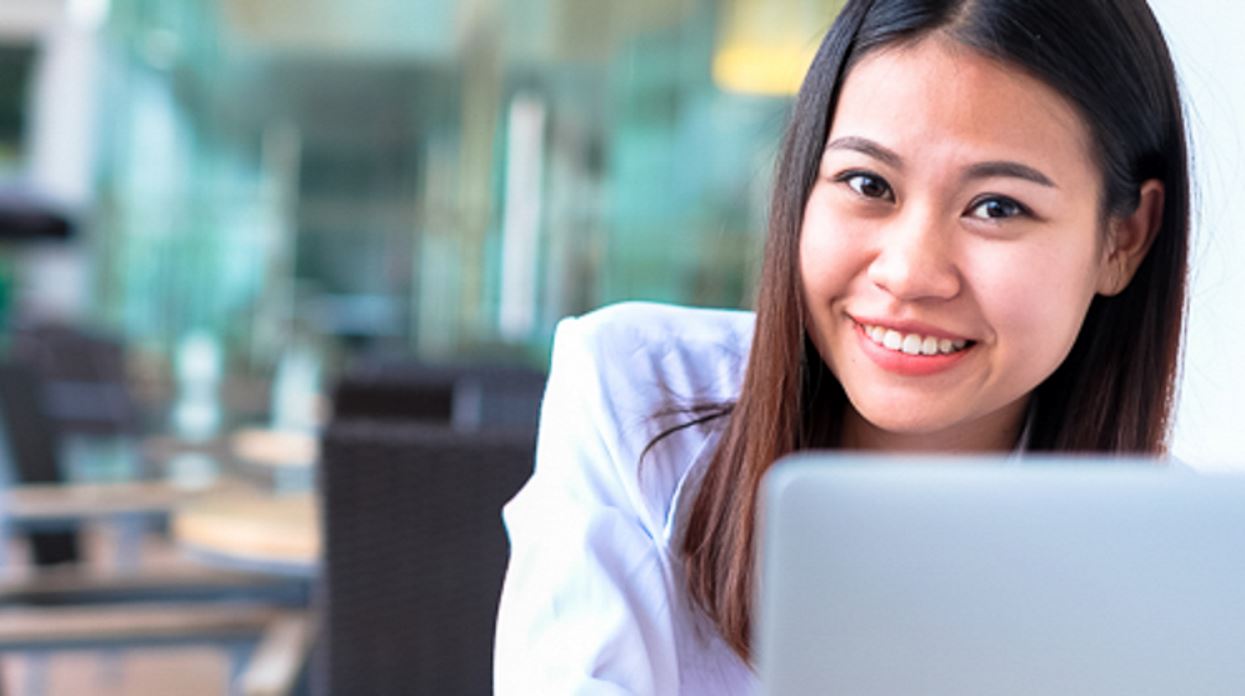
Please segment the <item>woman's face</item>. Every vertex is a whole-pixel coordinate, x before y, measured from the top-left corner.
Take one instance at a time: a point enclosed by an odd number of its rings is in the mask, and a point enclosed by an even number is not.
[[[811,338],[851,401],[843,431],[846,446],[895,449],[1006,449],[1014,444],[1030,392],[1056,369],[1070,351],[1094,295],[1109,281],[1100,210],[1101,174],[1093,159],[1089,131],[1071,104],[1042,82],[937,35],[917,43],[874,51],[854,66],[846,77],[815,185],[806,205],[798,253]]]

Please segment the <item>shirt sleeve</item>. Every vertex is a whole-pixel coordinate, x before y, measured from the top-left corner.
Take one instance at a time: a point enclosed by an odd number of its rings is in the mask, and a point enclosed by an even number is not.
[[[675,694],[679,691],[669,572],[635,482],[639,455],[636,444],[622,435],[642,404],[628,398],[626,366],[603,357],[602,337],[581,319],[566,319],[559,325],[555,338],[551,372],[542,409],[534,475],[503,512],[512,550],[500,603],[495,648],[495,693],[501,696],[515,694]]]

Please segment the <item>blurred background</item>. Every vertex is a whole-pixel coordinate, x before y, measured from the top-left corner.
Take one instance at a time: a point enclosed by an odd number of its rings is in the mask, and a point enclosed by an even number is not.
[[[429,359],[484,354],[542,363],[555,320],[611,301],[635,297],[740,307],[748,300],[773,153],[792,91],[836,5],[832,0],[647,0],[619,3],[562,0],[366,2],[303,1],[5,0],[1,16],[0,172],[6,188],[49,203],[70,222],[73,232],[65,242],[4,246],[5,319],[54,316],[107,329],[123,338],[145,370],[167,372],[180,343],[195,334],[211,338],[228,370],[263,374],[297,344],[335,365],[361,351],[411,354]]]
[[[383,634],[421,674],[476,674],[477,684],[426,683],[428,693],[475,693],[484,677],[504,545],[496,510],[530,472],[532,435],[554,326],[559,318],[627,298],[742,308],[750,303],[764,227],[772,162],[795,88],[841,2],[834,0],[144,0],[0,0],[0,429],[8,433],[0,476],[12,482],[0,510],[0,531],[11,531],[0,571],[0,688],[19,693],[171,693],[249,692],[265,654],[316,667],[321,687],[335,693],[416,692],[376,647],[359,656],[344,647]],[[429,648],[430,669],[416,649],[431,631],[447,646],[460,634],[474,649],[452,659]],[[174,601],[174,618],[144,617],[153,600]],[[436,508],[439,522],[402,517]],[[461,602],[446,596],[441,577],[450,577]],[[180,682],[188,674],[203,682],[196,692]]]
[[[641,298],[717,306],[747,306],[752,295],[774,153],[795,85],[839,3],[834,0],[640,0],[628,3],[564,0],[445,0],[336,2],[332,0],[4,0],[0,13],[0,205],[18,210],[32,205],[56,218],[46,230],[0,234],[0,339],[22,322],[57,321],[104,331],[125,343],[127,368],[153,390],[171,389],[179,347],[207,345],[227,381],[251,376],[256,389],[290,356],[313,363],[317,376],[333,375],[361,355],[403,355],[430,361],[477,359],[543,366],[556,320],[612,301]],[[1211,18],[1243,12],[1225,0],[1198,0],[1204,11],[1166,17],[1170,2],[1154,3],[1167,24],[1193,102],[1192,125],[1202,147],[1203,225],[1191,336],[1190,390],[1182,404],[1200,415],[1181,429],[1178,448],[1212,460],[1230,454],[1223,434],[1222,382],[1196,374],[1226,363],[1199,357],[1241,336],[1218,333],[1240,320],[1220,298],[1240,288],[1229,192],[1240,188],[1241,141],[1236,129],[1241,49],[1215,41]]]
[[[559,318],[627,298],[746,308],[754,290],[775,151],[799,80],[840,0],[0,0],[0,430],[10,445],[0,455],[0,480],[15,484],[0,506],[0,532],[13,531],[0,554],[0,650],[0,689],[20,693],[255,693],[254,656],[282,655],[298,689],[307,688],[306,664],[323,664],[318,681],[343,694],[386,689],[349,680],[388,669],[338,651],[335,663],[308,646],[358,641],[359,632],[403,636],[401,602],[456,606],[432,589],[410,590],[411,578],[438,578],[424,566],[394,570],[415,541],[392,530],[425,529],[417,554],[460,584],[476,571],[433,553],[433,537],[505,558],[495,510],[530,471],[530,438],[554,325]],[[1237,407],[1245,373],[1234,368],[1245,333],[1245,247],[1239,237],[1245,182],[1245,53],[1233,29],[1245,25],[1245,9],[1231,0],[1155,0],[1188,93],[1199,196],[1188,340],[1174,451],[1199,468],[1245,467]],[[465,491],[476,496],[453,507],[483,511],[480,542],[405,517],[424,494],[432,507]],[[394,462],[433,461],[508,462],[477,475],[410,480]],[[484,608],[472,636],[486,650],[500,566],[489,566],[464,606]],[[154,599],[177,599],[179,633],[138,611]],[[80,613],[65,618],[29,612],[47,605]],[[472,609],[445,610],[446,625],[460,625]],[[408,658],[424,637],[394,639]],[[474,693],[441,684],[430,693]]]

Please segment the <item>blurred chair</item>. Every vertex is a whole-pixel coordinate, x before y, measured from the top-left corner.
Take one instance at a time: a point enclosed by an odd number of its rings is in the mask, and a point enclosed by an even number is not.
[[[363,419],[417,421],[452,425],[460,429],[505,428],[535,429],[546,379],[546,373],[526,368],[506,365],[431,365],[410,361],[383,361],[361,365],[348,372],[338,384],[333,394],[334,420]]]
[[[332,396],[334,420],[361,419],[412,421],[449,424],[453,416],[455,372],[415,364],[401,364],[367,365],[351,370],[337,385]]]
[[[37,372],[41,377],[46,412],[65,433],[108,436],[136,434],[139,423],[138,410],[129,386],[123,343],[115,339],[63,324],[41,323],[22,328],[14,333],[11,353],[15,362]]]
[[[0,364],[0,439],[13,469],[14,479],[20,484],[57,483],[62,481],[59,457],[61,449],[58,427],[46,413],[45,397],[40,376],[26,367],[11,364]],[[77,532],[71,527],[67,530],[30,532],[29,537],[32,558],[36,565],[42,566],[76,562],[79,557]]]
[[[317,681],[328,694],[489,694],[492,687],[492,650],[495,616],[509,550],[499,511],[527,479],[532,469],[535,438],[533,429],[502,429],[473,432],[419,422],[336,421],[325,433],[321,461],[321,478],[325,531],[324,651]]]
[[[461,372],[455,386],[455,408],[453,424],[461,428],[509,428],[533,430],[537,427],[540,407],[547,378],[546,373],[524,368],[504,366],[478,366]]]
[[[138,607],[150,602],[187,604],[199,602],[250,602],[296,609],[306,607],[308,603],[306,588],[301,584],[267,574],[189,566],[190,567],[150,568],[139,571],[112,571],[73,567],[53,569],[30,575],[17,575],[0,579],[0,610],[19,607],[58,607],[62,608],[119,605]]]
[[[315,622],[308,617],[306,584],[264,574],[217,571],[207,568],[124,567],[113,571],[85,565],[67,565],[56,568],[0,577],[0,655],[22,653],[28,656],[26,689],[22,693],[38,696],[44,689],[47,654],[69,650],[95,649],[109,651],[142,647],[164,647],[190,644],[219,646],[230,651],[237,680],[233,694],[289,694],[301,682]],[[142,484],[42,485],[12,487],[0,494],[0,532],[11,526],[61,525],[67,521],[124,519],[132,516],[164,515],[187,494],[161,483]]]
[[[42,242],[51,240],[62,241],[72,238],[76,231],[73,221],[58,207],[32,191],[23,190],[10,186],[0,186],[0,242]]]
[[[290,684],[299,676],[306,649],[290,645],[290,617],[307,605],[306,587],[266,575],[216,572],[209,569],[156,570],[140,567],[137,546],[142,538],[126,531],[142,530],[149,519],[162,519],[189,494],[163,482],[72,485],[60,480],[60,426],[48,415],[41,374],[25,365],[0,363],[0,436],[18,484],[0,490],[0,544],[7,544],[9,531],[28,532],[33,562],[39,566],[58,564],[56,568],[38,568],[31,574],[0,577],[0,653],[24,652],[35,656],[63,650],[209,643],[233,649],[239,673],[257,644],[258,666],[280,662],[279,666],[247,671],[248,684]],[[123,558],[120,569],[105,573],[81,564],[75,528],[82,521],[106,521],[121,525],[120,544]],[[33,681],[27,693],[39,694],[41,669],[32,666]],[[309,629],[298,628],[299,635],[310,635]]]
[[[232,656],[230,693],[242,696],[286,696],[303,691],[300,687],[306,684],[303,665],[312,641],[314,620],[304,611],[240,604],[197,604],[187,605],[145,605],[6,609],[0,612],[0,656],[18,652],[37,657],[68,650],[111,650],[145,648],[175,648],[193,645],[225,648]],[[41,696],[46,687],[42,667],[29,674],[22,695]]]

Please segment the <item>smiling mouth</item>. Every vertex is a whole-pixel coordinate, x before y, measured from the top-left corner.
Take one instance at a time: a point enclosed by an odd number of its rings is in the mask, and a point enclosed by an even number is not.
[[[858,324],[866,337],[875,344],[889,351],[914,356],[927,356],[950,355],[960,352],[974,345],[975,341],[942,338],[914,333],[902,333],[896,330],[874,325]]]

